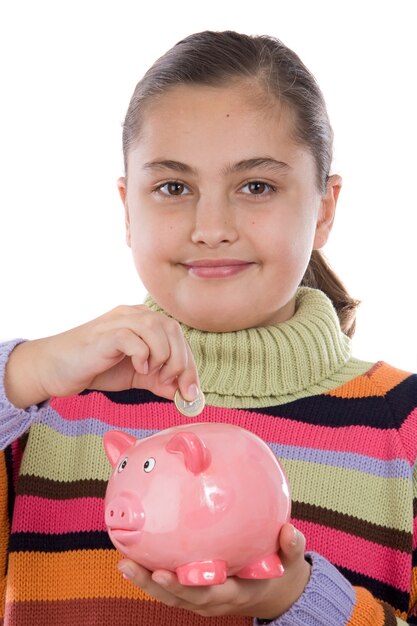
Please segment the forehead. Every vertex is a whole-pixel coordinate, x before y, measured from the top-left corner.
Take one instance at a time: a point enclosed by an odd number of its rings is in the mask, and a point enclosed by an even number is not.
[[[137,144],[141,143],[154,146],[168,142],[185,142],[203,139],[205,143],[215,141],[254,142],[278,141],[290,148],[296,146],[293,137],[294,120],[291,112],[274,98],[269,97],[258,87],[252,87],[252,94],[248,83],[231,87],[177,86],[150,101],[143,112],[142,122]]]

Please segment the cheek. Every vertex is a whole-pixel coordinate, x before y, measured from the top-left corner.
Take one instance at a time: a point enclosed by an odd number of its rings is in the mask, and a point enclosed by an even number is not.
[[[304,273],[310,258],[313,246],[315,231],[313,221],[293,215],[284,220],[276,220],[268,224],[259,219],[251,220],[251,238],[256,244],[259,255],[268,263],[273,271],[278,273],[282,276],[289,275],[294,276]]]
[[[143,220],[137,219],[131,226],[131,251],[136,269],[143,283],[148,290],[152,292],[164,278],[170,270],[172,261],[175,261],[175,255],[178,251],[179,239],[175,225],[158,220]]]
[[[134,219],[130,221],[130,226],[129,230],[130,234],[130,246],[133,259],[137,272],[142,280],[148,275],[152,265],[152,261],[159,249],[157,238],[153,233],[153,229],[142,223],[138,220]]]

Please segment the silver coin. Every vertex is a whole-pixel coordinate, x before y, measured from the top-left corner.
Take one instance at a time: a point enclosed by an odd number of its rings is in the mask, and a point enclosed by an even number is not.
[[[203,410],[205,406],[205,399],[204,394],[200,391],[196,399],[190,402],[185,400],[181,395],[178,388],[174,397],[174,401],[175,405],[179,412],[187,417],[194,417],[200,414]]]

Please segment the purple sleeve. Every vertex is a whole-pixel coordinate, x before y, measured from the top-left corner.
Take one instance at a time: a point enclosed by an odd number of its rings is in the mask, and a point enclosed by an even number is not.
[[[303,593],[297,601],[292,605],[288,611],[275,620],[269,621],[255,618],[253,624],[259,626],[266,624],[273,626],[344,626],[348,623],[354,609],[356,597],[355,590],[352,586],[332,564],[318,554],[312,552],[305,555],[311,561],[312,566],[310,579]]]
[[[10,354],[14,348],[25,340],[23,339],[16,339],[11,341],[0,343],[0,450],[2,450],[28,430],[32,423],[38,415],[41,409],[49,403],[45,402],[39,405],[34,405],[25,409],[21,409],[14,406],[8,399],[5,394],[4,381],[6,364]]]

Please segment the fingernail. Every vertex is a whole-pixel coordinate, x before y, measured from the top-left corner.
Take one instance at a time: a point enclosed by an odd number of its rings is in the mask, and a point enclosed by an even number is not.
[[[118,565],[119,572],[120,571],[125,579],[129,579],[129,580],[133,578],[135,574],[133,567],[130,564],[126,563],[122,563]]]
[[[292,546],[296,546],[298,539],[299,534],[297,529],[294,526],[293,528],[293,537],[291,541],[291,544]]]
[[[185,399],[188,401],[192,401],[196,399],[199,395],[199,389],[197,385],[193,384],[188,387],[187,392],[187,396]]]
[[[170,581],[169,577],[164,574],[159,574],[157,573],[153,575],[152,578],[155,582],[161,586],[166,586],[168,585]]]

